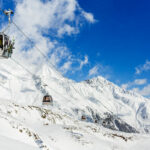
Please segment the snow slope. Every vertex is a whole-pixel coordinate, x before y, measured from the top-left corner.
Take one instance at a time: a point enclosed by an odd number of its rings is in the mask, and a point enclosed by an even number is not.
[[[149,135],[145,135],[132,133],[132,134],[107,129],[97,124],[77,120],[64,113],[60,110],[50,107],[50,109],[46,109],[41,107],[33,106],[27,105],[29,106],[20,105],[7,101],[3,100],[0,101],[0,148],[4,150],[21,149],[25,150],[27,149],[32,150],[36,149],[49,150],[53,149],[54,150],[70,150],[68,149],[77,150],[75,149],[82,150],[99,150],[100,148],[104,150],[124,150],[128,149],[133,150],[147,150],[150,145],[149,141],[150,137]]]
[[[99,150],[99,148],[106,149],[136,149],[144,146],[145,150],[149,145],[149,135],[142,134],[150,132],[150,100],[130,91],[126,91],[117,86],[100,76],[96,78],[78,83],[64,77],[51,66],[44,64],[42,68],[38,68],[37,72],[31,70],[32,66],[25,66],[25,64],[20,64],[11,59],[9,60],[0,60],[0,123],[0,138],[1,139],[0,145],[3,150],[9,150],[11,147],[4,142],[7,141],[15,148],[16,145],[23,145],[24,149],[37,149],[39,148],[44,149],[65,150],[70,149],[74,150],[78,149],[87,150]],[[53,106],[42,106],[42,102],[43,96],[48,93],[53,97]],[[86,120],[81,120],[82,116],[85,116]]]

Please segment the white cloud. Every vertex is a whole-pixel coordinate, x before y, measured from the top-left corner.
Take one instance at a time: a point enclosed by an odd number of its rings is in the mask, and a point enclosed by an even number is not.
[[[78,32],[77,28],[75,31],[75,28],[67,24],[64,26],[64,27],[59,29],[58,31],[58,35],[60,38],[63,34],[67,34],[70,35],[75,33],[79,33]]]
[[[94,76],[98,74],[98,68],[99,70],[98,65],[95,66],[89,70],[89,76]]]
[[[129,87],[129,83],[125,83],[127,84],[123,84],[122,83],[121,88],[126,89]]]
[[[87,13],[81,8],[76,0],[55,0],[47,1],[43,2],[42,0],[16,0],[16,4],[15,13],[13,19],[16,24],[33,40],[32,44],[17,30],[15,26],[11,26],[11,30],[9,32],[10,35],[15,37],[15,49],[13,57],[17,59],[22,63],[26,63],[29,67],[34,68],[31,64],[36,64],[37,68],[44,63],[45,59],[36,49],[37,46],[44,54],[49,56],[49,60],[56,68],[60,69],[63,73],[66,72],[74,66],[70,64],[74,63],[79,64],[77,68],[81,68],[88,63],[88,58],[89,57],[85,56],[84,60],[72,55],[71,51],[67,48],[66,44],[60,44],[58,38],[62,37],[65,35],[71,36],[70,35],[79,33],[81,24],[85,23],[85,21],[93,23],[95,19],[91,13]]]
[[[98,64],[96,65],[89,70],[88,77],[91,77],[89,78],[100,75],[101,76],[102,76],[107,79],[110,79],[111,77],[112,71],[110,67],[111,66],[107,66],[100,64]]]
[[[147,79],[136,79],[132,82],[129,82],[121,85],[122,88],[127,89],[133,88],[135,86],[143,85],[147,83]]]
[[[84,60],[79,60],[80,64],[80,65],[79,69],[82,69],[84,65],[87,65],[88,63],[88,56],[84,56]]]
[[[147,83],[147,79],[136,79],[134,82],[135,85],[142,85]]]
[[[150,70],[150,61],[148,60],[147,60],[144,65],[139,66],[135,68],[136,72],[136,74],[141,74],[142,72]]]
[[[125,89],[134,91],[134,92],[138,93],[143,96],[150,97],[150,84],[147,84],[147,79],[136,79],[132,82],[129,82],[125,84],[122,84],[121,87]]]
[[[64,64],[60,69],[64,75],[68,70],[72,69],[71,68],[72,62],[70,61],[66,62]]]
[[[84,11],[83,10],[83,14],[86,19],[91,23],[95,23],[96,21],[94,18],[93,14],[92,13],[88,13]]]
[[[149,97],[150,97],[150,84],[147,85],[143,88],[141,88],[143,89],[135,88],[132,90],[144,96]]]

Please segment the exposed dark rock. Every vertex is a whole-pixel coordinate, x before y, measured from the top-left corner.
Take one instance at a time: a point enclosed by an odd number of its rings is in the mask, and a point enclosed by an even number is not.
[[[107,128],[114,130],[120,131],[128,133],[138,133],[138,131],[136,131],[136,129],[125,122],[119,118],[114,115],[110,114],[107,113],[106,116],[107,117],[103,119],[103,121],[102,125]]]
[[[128,133],[139,133],[136,129],[124,121],[122,119],[111,113],[109,113],[107,112],[102,115],[100,114],[96,111],[89,107],[86,107],[88,111],[88,114],[87,111],[78,109],[74,109],[74,113],[75,111],[77,115],[78,115],[82,114],[81,119],[83,121],[94,123],[99,124],[97,125],[101,125],[106,128],[113,130],[120,131]]]

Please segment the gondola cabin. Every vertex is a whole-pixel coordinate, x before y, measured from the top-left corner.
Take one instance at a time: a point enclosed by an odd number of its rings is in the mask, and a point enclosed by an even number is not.
[[[81,120],[84,121],[86,120],[86,116],[82,115]]]
[[[98,123],[98,120],[95,120],[95,123]]]
[[[51,105],[53,102],[52,96],[48,95],[45,95],[43,98],[43,105]]]
[[[14,42],[11,41],[7,35],[1,32],[0,33],[0,58],[10,58],[13,52],[14,46]]]

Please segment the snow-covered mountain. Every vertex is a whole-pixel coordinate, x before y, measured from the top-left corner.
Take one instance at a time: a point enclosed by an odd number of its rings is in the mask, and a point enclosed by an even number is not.
[[[8,60],[0,60],[0,123],[0,140],[0,146],[2,145],[3,150],[11,149],[17,145],[23,145],[24,149],[37,149],[37,147],[41,147],[41,149],[66,150],[73,150],[80,149],[84,150],[114,149],[133,149],[145,146],[145,150],[149,145],[150,119],[150,100],[131,91],[127,91],[108,81],[100,76],[96,78],[78,83],[69,79],[65,78],[51,66],[44,64],[35,74],[30,70],[30,66],[26,66],[21,64],[17,64],[13,59]],[[49,106],[43,106],[42,101],[44,94],[50,94],[53,98],[53,105]],[[12,146],[5,144],[5,141],[9,141],[6,143],[12,143]],[[125,145],[127,141],[129,145]]]

